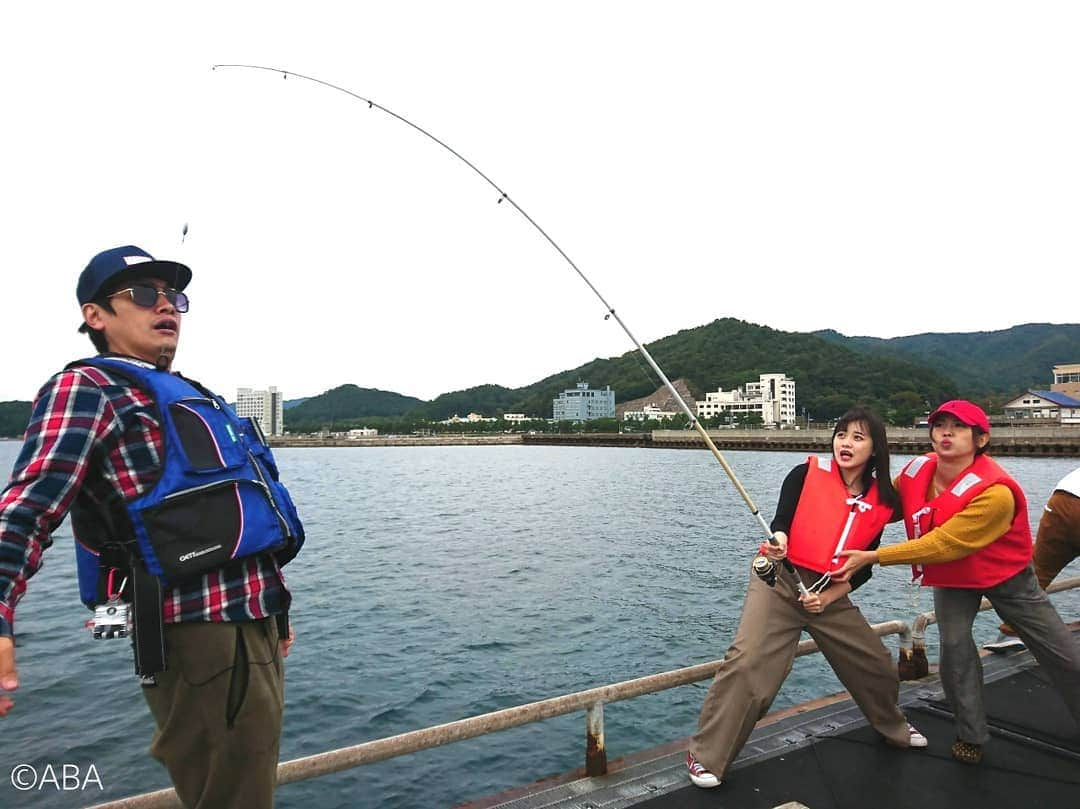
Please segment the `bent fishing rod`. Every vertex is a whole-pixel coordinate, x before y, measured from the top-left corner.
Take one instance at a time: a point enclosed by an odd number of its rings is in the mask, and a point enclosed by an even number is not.
[[[670,393],[731,481],[762,529],[768,542],[775,546],[778,542],[749,494],[691,409],[645,347],[638,340],[597,288],[552,237],[492,179],[455,149],[423,128],[397,113],[346,88],[318,78],[279,68],[247,64],[215,64],[211,68],[256,70],[279,74],[285,79],[292,77],[312,82],[345,94],[368,105],[368,109],[377,109],[412,128],[445,149],[470,168],[498,193],[497,204],[505,201],[532,225],[563,258],[602,303],[607,312],[605,320],[613,317]],[[786,557],[783,561],[784,569],[789,573],[801,596],[810,594]]]

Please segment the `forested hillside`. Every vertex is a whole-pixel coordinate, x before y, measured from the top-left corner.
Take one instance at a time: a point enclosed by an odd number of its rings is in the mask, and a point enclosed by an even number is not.
[[[873,354],[897,357],[937,370],[953,379],[964,396],[975,398],[993,397],[997,401],[1009,399],[1029,388],[1050,389],[1053,365],[1080,362],[1080,324],[1024,324],[1000,331],[964,333],[930,333],[886,339],[870,337],[848,337],[832,330],[815,333],[835,343]]]
[[[285,425],[291,432],[306,432],[337,427],[351,426],[356,419],[364,416],[391,417],[400,416],[422,403],[420,399],[391,392],[359,387],[354,384],[345,384],[317,396],[311,397],[284,412]]]
[[[705,392],[738,387],[764,373],[785,373],[796,380],[797,415],[819,421],[835,418],[856,401],[876,407],[895,424],[908,423],[932,404],[958,396],[975,399],[992,410],[1026,388],[1050,388],[1052,365],[1080,362],[1080,325],[1027,324],[1000,331],[968,333],[931,333],[888,339],[846,336],[830,330],[810,334],[787,332],[728,318],[665,337],[646,346],[670,379],[684,379],[693,390]],[[491,384],[443,394],[430,402],[397,393],[345,384],[286,409],[285,424],[292,433],[365,425],[387,429],[407,429],[423,423],[476,412],[488,417],[516,411],[539,418],[551,418],[553,397],[582,380],[594,387],[612,386],[619,404],[654,393],[661,383],[636,350],[617,357],[598,358],[579,367],[561,371],[517,390]],[[0,402],[0,436],[20,436],[29,416],[30,402]]]
[[[0,403],[0,437],[18,437],[22,435],[26,428],[31,413],[31,403],[26,401],[9,401]]]
[[[685,378],[693,388],[704,391],[727,390],[757,379],[761,373],[785,373],[796,380],[796,396],[800,418],[805,408],[815,420],[834,418],[855,402],[869,404],[891,414],[896,423],[905,423],[925,409],[926,403],[956,397],[957,385],[945,375],[891,356],[856,351],[815,335],[779,331],[733,319],[722,319],[697,328],[685,330],[645,346],[669,378]],[[519,410],[550,415],[552,397],[581,379],[596,387],[611,385],[619,402],[652,393],[659,383],[637,351],[631,351],[617,358],[595,360],[583,366],[557,374],[518,391],[521,396]]]

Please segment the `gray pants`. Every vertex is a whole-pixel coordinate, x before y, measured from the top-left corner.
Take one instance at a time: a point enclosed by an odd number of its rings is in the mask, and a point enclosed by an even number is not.
[[[983,699],[982,665],[972,634],[973,623],[982,597],[987,597],[1000,617],[1010,624],[1031,651],[1063,698],[1074,720],[1080,726],[1080,649],[1040,586],[1030,565],[1025,569],[989,590],[934,587],[934,603],[940,638],[940,676],[944,691],[956,718],[958,740],[984,745],[989,738]]]
[[[797,594],[784,577],[779,577],[773,589],[752,574],[738,631],[710,688],[701,711],[698,731],[692,738],[689,751],[710,771],[721,778],[746,742],[756,723],[765,715],[791,669],[802,630],[806,629],[872,726],[893,744],[908,747],[910,738],[906,719],[898,707],[898,672],[890,653],[846,595],[829,605],[822,614],[808,614],[797,601]]]

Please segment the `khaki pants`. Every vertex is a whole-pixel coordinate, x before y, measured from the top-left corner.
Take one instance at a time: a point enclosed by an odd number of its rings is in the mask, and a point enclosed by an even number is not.
[[[1034,571],[1040,587],[1045,590],[1062,569],[1080,555],[1080,498],[1062,490],[1056,490],[1049,499],[1039,522],[1033,557]],[[999,628],[1004,634],[1017,635],[1016,631],[1007,623],[1002,623]]]
[[[180,799],[188,809],[257,809],[272,808],[284,703],[284,675],[274,617],[257,621],[229,623],[197,623],[170,625],[165,628],[168,669],[156,675],[157,685],[141,689],[158,726],[149,752],[166,766]]]
[[[692,738],[689,751],[710,771],[721,778],[746,742],[756,723],[765,715],[791,669],[802,629],[807,630],[872,726],[892,743],[906,748],[910,741],[907,721],[897,705],[899,685],[897,669],[889,652],[848,597],[839,598],[818,615],[807,613],[797,601],[797,594],[782,575],[772,589],[752,573],[738,631],[710,688],[701,711],[698,731]],[[807,571],[803,581],[813,581]]]

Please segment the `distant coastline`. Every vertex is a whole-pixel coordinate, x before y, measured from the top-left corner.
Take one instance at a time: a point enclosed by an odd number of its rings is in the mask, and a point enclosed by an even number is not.
[[[521,445],[530,446],[573,446],[678,449],[705,449],[705,444],[693,430],[659,430],[648,433],[523,433],[490,435],[380,436],[347,439],[330,437],[298,436],[273,437],[270,441],[272,447],[388,447]],[[1080,426],[1068,427],[994,427],[990,451],[998,456],[1080,457]],[[720,450],[829,452],[832,430],[815,428],[808,430],[710,430],[709,435]],[[893,428],[888,433],[891,453],[912,455],[930,451],[926,428]]]

